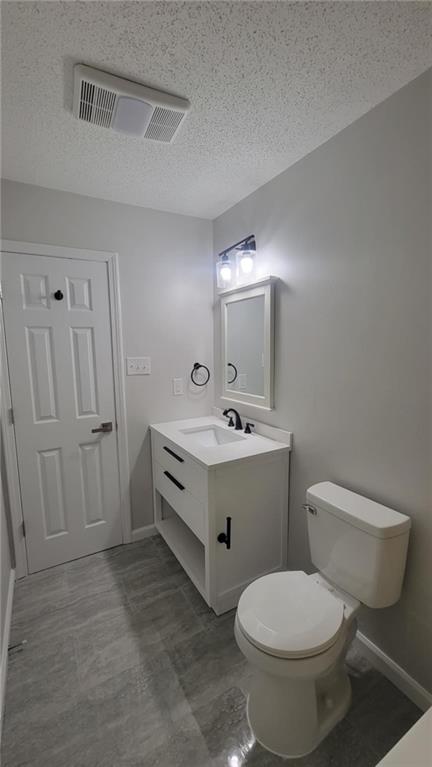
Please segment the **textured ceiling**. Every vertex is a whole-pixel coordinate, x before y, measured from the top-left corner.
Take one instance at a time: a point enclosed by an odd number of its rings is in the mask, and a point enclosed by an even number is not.
[[[3,177],[11,179],[148,207],[213,218],[296,161],[432,65],[430,2],[410,2],[96,2],[2,2]],[[165,145],[128,137],[77,120],[71,115],[73,65],[79,61],[188,98],[193,106],[174,144]]]

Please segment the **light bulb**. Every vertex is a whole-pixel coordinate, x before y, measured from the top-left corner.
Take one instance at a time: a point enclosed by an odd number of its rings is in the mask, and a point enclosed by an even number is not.
[[[241,256],[241,259],[240,264],[242,272],[246,274],[250,274],[252,272],[254,265],[253,257],[248,253],[246,253]]]
[[[224,282],[229,282],[231,279],[231,268],[229,264],[223,264],[220,270],[220,274],[221,278]]]
[[[237,278],[241,285],[252,280],[256,269],[256,244],[254,238],[249,238],[238,245],[236,254],[237,274]]]
[[[219,289],[225,289],[231,286],[232,279],[233,275],[231,262],[227,254],[223,253],[220,258],[217,264],[217,285]]]

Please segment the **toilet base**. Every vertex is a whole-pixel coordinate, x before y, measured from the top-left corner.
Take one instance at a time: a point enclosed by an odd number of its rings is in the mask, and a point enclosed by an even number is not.
[[[313,752],[339,721],[343,719],[349,708],[351,701],[351,685],[344,667],[339,664],[326,677],[315,680],[297,682],[260,673],[255,674],[247,701],[247,715],[250,727],[257,741],[268,750],[283,758],[299,758]]]
[[[355,617],[359,606],[358,602],[348,613],[334,644],[321,653],[301,658],[290,658],[275,656],[260,649],[245,636],[237,612],[234,629],[237,644],[253,669],[247,702],[247,714],[250,727],[257,741],[270,752],[287,759],[301,758],[314,751],[335,726],[345,717],[351,702],[351,686],[345,663],[346,654],[356,632],[357,623]]]

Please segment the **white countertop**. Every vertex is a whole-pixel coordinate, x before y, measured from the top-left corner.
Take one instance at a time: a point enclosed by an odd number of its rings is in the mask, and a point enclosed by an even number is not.
[[[430,708],[378,764],[377,767],[430,767],[432,764],[432,708]]]
[[[196,461],[208,469],[223,464],[239,461],[266,454],[282,451],[290,451],[290,445],[285,442],[280,442],[254,433],[247,435],[242,431],[237,433],[245,438],[240,441],[213,446],[205,446],[197,444],[189,435],[182,434],[182,430],[210,426],[214,426],[235,433],[232,427],[228,427],[224,421],[214,416],[204,416],[206,417],[194,418],[157,424],[153,424],[149,427],[179,446]]]

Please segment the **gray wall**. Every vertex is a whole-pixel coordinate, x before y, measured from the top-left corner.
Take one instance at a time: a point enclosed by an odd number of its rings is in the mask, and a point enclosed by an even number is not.
[[[425,687],[432,691],[430,652],[432,642],[431,349],[431,235],[429,227],[431,212],[431,72],[416,80],[216,220],[214,230],[216,253],[251,232],[256,234],[260,268],[281,278],[276,315],[276,360],[275,411],[261,419],[294,431],[289,552],[289,568],[310,568],[305,520],[301,507],[307,486],[322,480],[333,480],[412,516],[413,525],[406,581],[400,604],[382,611],[363,610],[361,625],[366,634]],[[219,322],[215,323],[215,360],[219,359]],[[251,408],[242,409],[258,418]]]
[[[207,414],[213,402],[212,386],[192,391],[188,384],[188,377],[194,361],[199,360],[212,367],[213,353],[212,322],[212,236],[211,221],[156,211],[8,181],[2,184],[2,209],[3,237],[14,240],[119,252],[119,256],[124,348],[125,355],[152,357],[152,374],[148,376],[126,377],[126,386],[133,529],[151,523],[153,518],[148,423]],[[185,377],[185,396],[173,397],[171,378]]]

